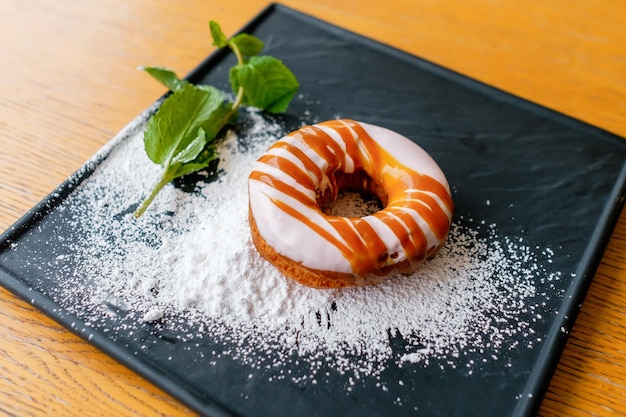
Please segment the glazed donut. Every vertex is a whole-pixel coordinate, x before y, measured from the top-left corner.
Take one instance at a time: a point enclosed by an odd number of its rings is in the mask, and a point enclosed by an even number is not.
[[[249,220],[253,241],[260,254],[287,276],[305,285],[318,288],[333,288],[377,283],[393,275],[412,272],[444,244],[452,220],[453,204],[448,183],[441,169],[423,149],[405,137],[388,129],[343,118],[303,127],[278,140],[256,162],[249,176]],[[324,213],[323,207],[336,199],[339,189],[355,188],[378,196],[384,208],[376,213],[360,218],[331,216]]]

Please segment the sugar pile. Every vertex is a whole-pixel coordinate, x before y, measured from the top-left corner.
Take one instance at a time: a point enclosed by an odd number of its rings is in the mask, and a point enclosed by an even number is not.
[[[240,129],[227,135],[221,144],[221,159],[216,171],[200,178],[191,193],[168,185],[141,220],[134,219],[131,212],[158,176],[160,168],[149,162],[143,151],[141,124],[128,140],[120,141],[87,182],[81,185],[64,208],[86,234],[73,248],[78,262],[67,285],[67,309],[79,315],[89,312],[86,322],[95,324],[109,305],[132,312],[139,322],[158,322],[161,326],[197,329],[181,335],[181,339],[220,338],[237,346],[226,354],[255,369],[265,364],[278,365],[295,357],[307,363],[312,375],[286,375],[279,371],[271,377],[316,381],[313,376],[323,361],[331,361],[340,372],[357,377],[377,376],[391,363],[469,367],[477,353],[486,360],[506,360],[506,352],[522,343],[529,349],[541,337],[533,335],[533,322],[541,318],[541,302],[537,301],[536,281],[547,272],[540,266],[550,260],[551,252],[528,247],[521,241],[497,235],[497,226],[477,223],[473,229],[453,223],[448,243],[438,256],[412,275],[398,277],[376,286],[325,291],[307,288],[284,278],[259,256],[252,244],[247,219],[247,176],[254,161],[278,137],[284,133],[280,124],[254,112],[243,112]],[[372,210],[349,197],[337,203],[336,211]],[[77,305],[75,293],[83,294]]]

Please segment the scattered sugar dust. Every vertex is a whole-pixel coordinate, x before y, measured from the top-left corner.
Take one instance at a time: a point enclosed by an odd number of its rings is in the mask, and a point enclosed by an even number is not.
[[[219,166],[197,178],[192,190],[168,185],[143,217],[137,221],[131,214],[141,198],[158,178],[160,168],[148,161],[143,150],[141,124],[130,133],[130,138],[118,141],[94,173],[66,202],[67,215],[83,233],[82,239],[72,248],[78,260],[59,303],[94,327],[115,309],[130,312],[137,322],[150,322],[173,331],[181,341],[198,341],[205,337],[227,341],[235,347],[219,354],[232,357],[251,369],[272,368],[269,379],[289,379],[301,383],[315,383],[324,377],[321,371],[329,363],[349,380],[378,376],[391,364],[400,367],[413,365],[467,368],[471,373],[477,355],[485,361],[506,360],[508,350],[532,347],[542,336],[533,334],[533,323],[541,319],[542,305],[535,286],[541,277],[559,280],[558,274],[547,272],[543,267],[553,254],[548,250],[527,247],[524,242],[498,235],[497,224],[478,224],[473,229],[454,222],[447,243],[436,257],[410,276],[400,276],[376,286],[335,290],[313,290],[284,278],[257,253],[251,241],[247,218],[247,176],[254,161],[271,143],[285,133],[279,123],[251,110],[241,114],[239,128],[222,139]],[[333,210],[360,210],[352,197],[338,202]],[[295,359],[309,370],[299,374],[284,371]]]

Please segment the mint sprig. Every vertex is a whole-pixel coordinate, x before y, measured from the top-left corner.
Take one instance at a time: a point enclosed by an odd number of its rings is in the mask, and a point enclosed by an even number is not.
[[[162,175],[134,213],[135,217],[140,217],[150,205],[161,190],[174,179],[206,168],[219,154],[214,141],[219,132],[234,119],[241,104],[256,107],[272,113],[284,112],[298,89],[299,83],[291,71],[279,60],[273,57],[259,55],[264,46],[263,42],[253,35],[242,33],[228,39],[216,22],[210,20],[209,25],[214,47],[223,48],[227,47],[237,56],[237,64],[229,70],[229,79],[235,98],[233,103],[228,102],[222,92],[213,87],[205,85],[195,85],[178,77],[173,71],[160,67],[144,67],[140,68],[172,91],[149,121],[144,136],[144,145],[147,155],[151,161],[163,167]]]

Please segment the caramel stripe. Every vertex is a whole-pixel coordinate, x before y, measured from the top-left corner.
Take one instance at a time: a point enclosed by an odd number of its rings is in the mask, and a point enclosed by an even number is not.
[[[327,171],[333,171],[342,165],[342,161],[340,157],[342,151],[330,136],[320,129],[315,130],[310,127],[305,127],[298,131],[297,135],[293,137],[298,137],[306,146],[310,147],[312,151],[316,153],[328,163],[329,168]],[[317,137],[318,133],[324,137]],[[339,150],[339,155],[334,151]],[[330,149],[327,145],[331,144]]]
[[[359,158],[357,157],[358,153],[358,149],[357,140],[354,138],[353,133],[346,124],[341,121],[330,121],[319,124],[336,132],[340,137],[344,143],[345,148],[344,153],[344,157],[348,155],[355,165],[354,170],[355,171],[362,168],[362,166],[357,166]]]
[[[349,125],[342,120],[332,120],[327,122],[321,123],[321,125],[329,128],[335,131],[339,136],[345,145],[346,147],[345,153],[351,156],[355,163],[359,160],[354,156],[358,155],[358,140],[354,137],[354,132]]]
[[[331,148],[337,159],[338,165],[343,166],[345,159],[345,151],[341,147],[335,140],[335,139],[322,129],[316,126],[312,126],[312,136],[318,141],[322,141],[326,146]]]
[[[329,223],[346,241],[352,250],[349,259],[354,269],[354,273],[362,274],[377,268],[379,261],[379,257],[387,255],[387,250],[386,246],[380,237],[369,223],[362,219],[349,219],[338,217],[329,217]],[[376,256],[371,255],[376,254]]]
[[[406,225],[410,232],[407,232],[408,238],[414,243],[416,256],[423,257],[425,253],[426,247],[426,236],[424,232],[416,221],[411,214],[406,212],[402,210],[396,210],[390,209],[385,211],[398,218],[402,222]]]
[[[378,269],[378,264],[387,260],[388,251],[385,243],[372,226],[372,225],[362,218],[354,220],[353,223],[359,235],[363,242],[367,242],[367,247],[365,251],[357,254],[358,263],[361,268],[358,272],[363,273],[372,270]],[[369,250],[369,256],[366,255]]]
[[[372,215],[377,218],[393,231],[394,234],[400,242],[403,249],[408,259],[412,259],[416,257],[421,253],[419,244],[411,233],[407,230],[407,226],[393,213],[386,211],[381,211]]]
[[[441,208],[434,198],[425,194],[418,200],[423,202],[423,204],[417,201],[406,200],[404,201],[396,201],[393,205],[394,208],[403,207],[411,209],[417,212],[419,216],[423,218],[431,229],[438,239],[443,239],[447,234],[449,222],[448,216]]]
[[[319,166],[312,161],[302,150],[298,148],[294,145],[285,141],[278,141],[273,147],[283,148],[294,156],[301,161],[302,161],[308,171],[315,175],[318,181],[321,181],[323,174]]]
[[[360,237],[352,222],[346,221],[345,218],[331,216],[327,218],[329,225],[333,227],[346,242],[350,250],[348,259],[352,260],[355,253],[359,253],[367,250],[365,243]],[[351,262],[356,271],[355,265]]]
[[[336,181],[332,178],[332,174],[342,170],[345,158],[344,152],[334,139],[321,129],[314,126],[308,126],[300,129],[298,136],[306,146],[310,147],[313,152],[317,153],[320,157],[326,161],[328,165],[325,171],[328,179],[328,189],[330,192],[330,199],[333,200],[337,197],[338,190]],[[329,195],[324,192],[323,195]]]
[[[275,167],[286,173],[301,185],[315,192],[316,187],[310,175],[288,159],[281,156],[267,154],[258,159],[258,161]]]
[[[372,158],[372,163],[376,166],[385,166],[386,162],[393,161],[397,167],[410,174],[414,181],[414,188],[429,191],[438,195],[451,212],[453,207],[452,200],[446,188],[435,179],[427,175],[422,174],[402,164],[376,143],[374,139],[370,137],[361,125],[351,120],[344,121],[353,129],[364,144],[369,153]]]
[[[453,202],[451,197],[447,189],[443,185],[433,178],[429,176],[421,174],[417,174],[417,179],[415,182],[415,188],[423,192],[426,191],[431,192],[437,195],[441,200],[449,211],[452,212],[453,210]]]
[[[272,202],[279,208],[287,214],[305,224],[323,238],[333,245],[342,253],[345,258],[350,259],[351,249],[323,228],[312,221],[303,214],[287,204],[277,199],[271,199]]]
[[[249,177],[250,179],[259,181],[269,185],[282,193],[291,197],[303,204],[310,207],[318,206],[314,198],[313,201],[310,197],[281,180],[269,174],[258,171],[252,171]]]

